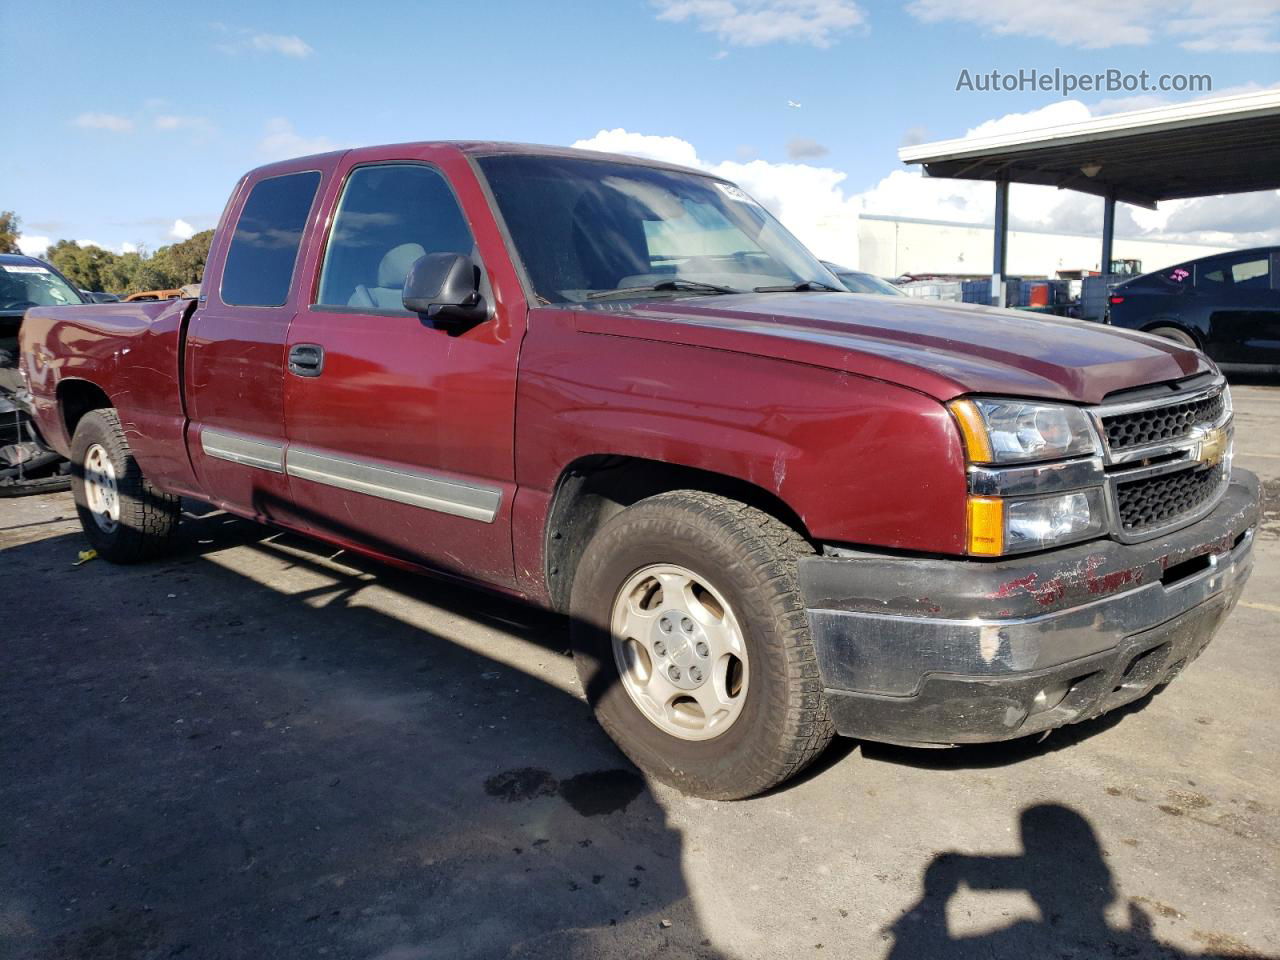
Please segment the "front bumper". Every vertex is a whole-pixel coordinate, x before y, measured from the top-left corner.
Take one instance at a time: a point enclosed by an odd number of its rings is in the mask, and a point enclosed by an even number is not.
[[[1252,568],[1253,535],[1258,515],[1259,487],[1255,475],[1237,468],[1222,500],[1208,516],[1171,534],[1138,545],[1101,541],[1008,560],[920,559],[854,551],[801,560],[800,579],[826,693],[837,729],[843,735],[898,743],[949,744],[1012,739],[1087,719],[1136,699],[1169,680],[1202,651],[1237,600]]]

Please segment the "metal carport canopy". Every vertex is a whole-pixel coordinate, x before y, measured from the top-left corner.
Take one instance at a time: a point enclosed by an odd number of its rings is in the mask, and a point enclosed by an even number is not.
[[[1074,123],[1016,133],[936,142],[899,149],[899,159],[905,163],[921,163],[928,176],[1052,185],[1149,207],[1162,200],[1280,188],[1280,90],[1269,90],[1100,117]]]
[[[1049,185],[1104,197],[1101,268],[1105,274],[1111,266],[1116,201],[1153,208],[1158,201],[1280,188],[1280,88],[1100,117],[1074,123],[1014,133],[935,142],[899,149],[900,161],[921,164],[930,177],[995,181],[996,189],[992,298],[1004,306],[1008,227],[1008,187],[1011,182]]]

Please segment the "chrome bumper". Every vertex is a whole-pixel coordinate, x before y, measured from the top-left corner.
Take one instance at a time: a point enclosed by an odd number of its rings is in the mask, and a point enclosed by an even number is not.
[[[1101,541],[1027,557],[992,562],[903,558],[849,551],[801,561],[801,582],[828,700],[841,734],[899,742],[951,743],[1006,739],[1085,719],[1135,699],[1173,676],[1200,651],[1237,600],[1252,567],[1252,542],[1258,514],[1259,483],[1251,473],[1236,469],[1225,495],[1211,514],[1172,534],[1136,545]]]

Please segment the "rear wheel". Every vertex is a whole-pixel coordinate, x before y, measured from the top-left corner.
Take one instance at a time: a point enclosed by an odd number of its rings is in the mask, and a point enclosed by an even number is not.
[[[713,799],[737,799],[760,793],[795,775],[819,755],[833,736],[796,575],[796,559],[812,550],[800,536],[775,518],[737,501],[696,491],[677,491],[643,500],[611,518],[594,537],[580,562],[571,597],[573,643],[580,680],[601,724],[630,759],[649,774],[690,794]]]
[[[168,549],[179,520],[180,498],[159,491],[147,481],[133,456],[116,412],[110,408],[88,412],[78,423],[72,442],[71,460],[73,465],[72,491],[79,517],[86,536],[99,555],[114,562],[125,563],[136,562],[157,556]]]
[[[1183,330],[1179,328],[1171,326],[1159,326],[1148,330],[1149,333],[1169,339],[1182,345],[1194,349],[1198,349],[1198,345],[1192,336]]]

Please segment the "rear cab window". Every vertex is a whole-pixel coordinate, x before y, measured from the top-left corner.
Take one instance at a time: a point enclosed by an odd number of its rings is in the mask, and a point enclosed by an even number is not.
[[[306,225],[321,179],[319,171],[301,171],[260,180],[252,188],[240,213],[222,272],[220,295],[223,304],[235,306],[279,307],[287,303]]]

